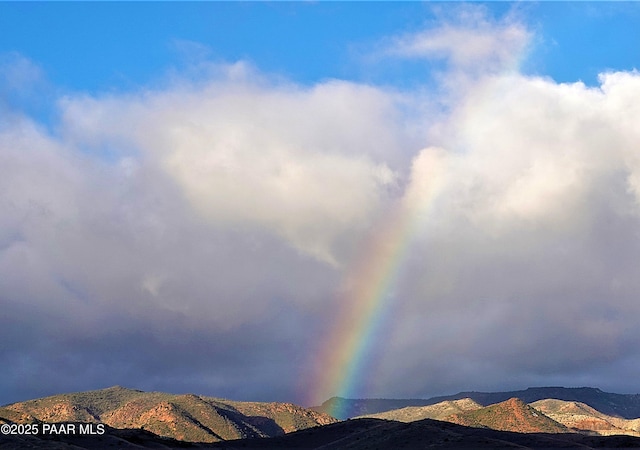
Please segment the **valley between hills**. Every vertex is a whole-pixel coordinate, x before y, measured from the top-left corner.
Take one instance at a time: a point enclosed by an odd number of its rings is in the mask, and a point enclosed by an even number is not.
[[[595,388],[531,388],[521,391],[488,393],[464,392],[450,396],[427,399],[351,399],[333,398],[318,407],[305,408],[289,403],[242,402],[190,394],[182,395],[139,391],[116,386],[108,389],[59,395],[0,406],[0,423],[4,432],[0,436],[0,449],[54,448],[77,449],[122,448],[207,448],[321,449],[516,448],[544,449],[557,448],[640,448],[640,395],[607,393]],[[104,432],[93,434],[43,431],[44,424],[92,424]],[[19,425],[36,424],[37,434],[17,433]],[[341,417],[331,417],[327,411],[342,411]]]

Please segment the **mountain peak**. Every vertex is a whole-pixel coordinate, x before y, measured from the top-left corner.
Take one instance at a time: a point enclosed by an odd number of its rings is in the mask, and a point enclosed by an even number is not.
[[[514,397],[502,402],[479,409],[455,414],[445,420],[461,425],[482,428],[489,428],[504,431],[511,431],[523,433],[560,433],[569,431],[566,427],[557,422],[523,402],[521,399]]]

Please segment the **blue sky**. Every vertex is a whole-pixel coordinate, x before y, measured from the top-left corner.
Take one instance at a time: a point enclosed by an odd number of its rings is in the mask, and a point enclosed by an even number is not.
[[[307,83],[329,78],[342,78],[372,82],[403,83],[403,77],[428,77],[428,71],[407,74],[366,67],[367,54],[389,36],[437,25],[439,11],[452,9],[455,5],[445,3],[391,2],[268,3],[202,2],[74,3],[2,2],[0,24],[3,30],[0,42],[2,53],[18,52],[40,66],[52,84],[63,89],[96,91],[116,89],[130,89],[156,81],[170,68],[183,67],[195,58],[207,58],[220,61],[248,60],[264,71],[286,76],[296,81]],[[639,38],[640,7],[634,3],[583,3],[561,2],[519,3],[496,2],[484,4],[492,16],[499,17],[514,10],[538,35],[525,70],[547,76],[562,82],[582,80],[589,84],[595,84],[597,73],[607,69],[633,69],[640,52],[634,44]],[[195,44],[190,53],[185,43]]]
[[[376,397],[425,397],[465,390],[519,389],[537,385],[595,386],[617,392],[640,392],[638,279],[640,191],[637,119],[640,115],[640,3],[541,2],[501,3],[335,2],[300,3],[128,2],[0,2],[0,329],[0,366],[7,368],[0,380],[0,404],[54,393],[122,385],[138,389],[196,393],[245,400],[285,400],[310,405],[336,394],[336,389],[319,389],[323,350],[354,290],[366,290],[357,267],[380,246],[376,240],[400,210],[413,234],[390,233],[408,248],[395,265],[382,317],[353,383],[354,395]]]

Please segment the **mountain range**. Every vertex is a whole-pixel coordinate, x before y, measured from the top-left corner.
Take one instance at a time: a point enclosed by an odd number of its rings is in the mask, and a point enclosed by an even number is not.
[[[585,387],[576,388],[554,387],[533,387],[525,390],[497,392],[482,392],[470,391],[462,392],[452,395],[434,397],[427,399],[349,399],[334,397],[328,400],[321,405],[311,408],[316,411],[326,413],[333,411],[340,411],[335,417],[341,420],[358,416],[363,416],[411,406],[428,406],[447,401],[459,400],[467,398],[472,400],[483,406],[499,403],[512,398],[518,398],[526,403],[532,403],[539,400],[552,399],[580,402],[590,406],[602,413],[617,417],[632,419],[640,417],[640,394],[619,394],[605,392],[597,388]]]
[[[547,398],[527,403],[524,398],[512,397],[496,403],[484,405],[477,398],[485,402],[504,397],[506,393],[476,393],[476,399],[468,397],[458,398],[462,393],[426,406],[409,406],[363,417],[339,421],[327,415],[288,403],[241,402],[189,394],[181,395],[133,390],[116,386],[108,389],[60,395],[0,406],[0,424],[15,426],[19,424],[91,424],[102,427],[105,432],[98,435],[21,435],[1,433],[0,449],[45,448],[57,449],[148,448],[220,448],[229,449],[252,448],[277,449],[406,449],[431,448],[451,449],[518,448],[540,449],[563,448],[640,448],[640,419],[624,418],[621,413],[606,414],[585,402]],[[630,414],[638,397],[607,393],[595,388],[532,388],[516,392],[527,398],[535,398],[542,392],[568,397],[578,397],[596,403],[610,399],[608,408]],[[357,400],[360,407],[388,405],[402,400]]]
[[[594,433],[601,435],[616,435],[625,434],[635,436],[640,436],[640,419],[626,419],[605,414],[583,403],[571,401],[565,401],[553,399],[546,399],[531,403],[530,406],[551,418],[573,430],[581,432]]]
[[[110,388],[93,391],[59,395],[8,405],[0,408],[0,419],[16,423],[32,423],[37,422],[58,423],[63,422],[102,423],[116,429],[138,429],[148,431],[156,435],[191,442],[213,442],[226,440],[275,436],[314,426],[332,423],[338,421],[330,416],[287,403],[239,402],[190,394],[178,395],[156,392],[145,392],[116,386]]]
[[[626,419],[604,414],[583,403],[553,399],[540,400],[527,405],[519,399],[513,398],[503,402],[484,407],[473,400],[467,398],[459,400],[448,400],[432,405],[420,407],[409,407],[358,417],[398,421],[407,423],[422,420],[426,418],[450,422],[473,427],[482,427],[498,430],[530,433],[535,432],[563,433],[572,432],[594,435],[621,435],[640,436],[640,419]]]

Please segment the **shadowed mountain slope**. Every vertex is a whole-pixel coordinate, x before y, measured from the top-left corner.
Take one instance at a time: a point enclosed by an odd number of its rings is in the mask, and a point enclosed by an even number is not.
[[[253,439],[215,443],[212,447],[230,450],[249,449],[274,449],[363,450],[382,450],[447,449],[451,450],[470,449],[519,449],[544,450],[560,448],[601,449],[626,448],[640,449],[640,438],[625,436],[587,436],[575,433],[559,434],[532,433],[528,434],[467,427],[451,423],[427,419],[409,423],[405,423],[375,419],[353,419],[347,421],[300,431],[283,436],[261,440]]]
[[[16,423],[49,422],[80,422],[103,423],[117,429],[144,429],[157,435],[192,442],[211,442],[242,438],[275,436],[309,427],[336,422],[333,418],[292,404],[278,403],[239,402],[194,395],[176,395],[157,392],[146,392],[116,387],[101,390],[60,395],[11,404],[0,408],[0,417]]]
[[[201,444],[181,441],[156,435],[148,431],[136,429],[116,429],[105,426],[103,435],[72,434],[63,434],[59,435],[51,434],[30,435],[4,434],[0,434],[0,449],[13,450],[41,449],[54,450],[93,450],[116,449],[120,450],[131,449],[191,449],[210,448],[210,444]],[[79,426],[80,422],[75,424]]]
[[[578,433],[560,434],[533,433],[529,434],[499,431],[483,428],[472,428],[429,419],[408,423],[395,422],[376,419],[355,419],[342,422],[311,428],[272,438],[257,438],[209,443],[181,442],[173,439],[161,437],[144,430],[125,430],[106,427],[104,435],[98,436],[65,435],[59,436],[30,436],[0,435],[0,449],[18,450],[23,449],[104,449],[108,448],[129,449],[263,449],[372,450],[384,450],[388,449],[409,450],[430,448],[435,449],[525,449],[540,450],[562,448],[599,449],[611,449],[615,448],[640,449],[640,438],[628,436],[586,436]]]

